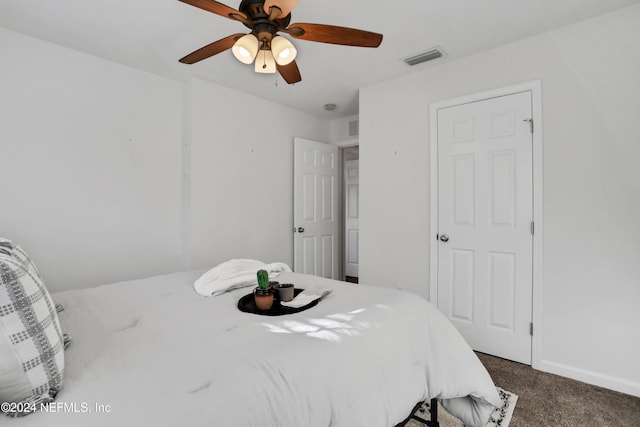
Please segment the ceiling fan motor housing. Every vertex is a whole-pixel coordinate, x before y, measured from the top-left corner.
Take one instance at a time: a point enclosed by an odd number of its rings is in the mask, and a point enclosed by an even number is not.
[[[264,9],[264,0],[242,0],[238,10],[244,13],[248,18],[248,22],[244,23],[245,26],[252,30],[252,32],[259,40],[264,41],[266,38],[268,42],[281,29],[285,29],[289,24],[291,20],[291,13],[282,18],[277,18],[273,20],[269,20],[269,16]]]

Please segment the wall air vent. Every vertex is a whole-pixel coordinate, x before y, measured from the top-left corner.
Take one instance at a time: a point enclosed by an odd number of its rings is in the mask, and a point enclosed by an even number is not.
[[[351,120],[353,121],[349,121],[349,136],[357,136],[359,132],[359,121],[357,120]]]
[[[412,66],[439,58],[443,56],[443,54],[440,48],[434,48],[429,50],[410,57],[403,58],[403,61],[409,65]]]

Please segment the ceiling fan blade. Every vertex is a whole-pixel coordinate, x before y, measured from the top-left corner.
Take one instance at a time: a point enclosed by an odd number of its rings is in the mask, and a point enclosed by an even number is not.
[[[238,16],[242,20],[247,20],[247,16],[243,13],[237,10],[216,1],[212,0],[180,0],[180,1],[213,13],[230,19],[237,20],[234,16]]]
[[[367,31],[350,28],[319,24],[297,23],[289,26],[285,31],[295,38],[304,40],[334,44],[351,46],[366,47],[378,47],[382,41],[384,35]]]
[[[231,48],[240,37],[245,35],[241,33],[234,34],[205,46],[193,52],[178,61],[185,64],[192,64],[208,58]]]
[[[300,72],[297,65],[295,60],[287,65],[282,66],[277,64],[277,70],[288,84],[296,83],[301,81],[302,79]]]

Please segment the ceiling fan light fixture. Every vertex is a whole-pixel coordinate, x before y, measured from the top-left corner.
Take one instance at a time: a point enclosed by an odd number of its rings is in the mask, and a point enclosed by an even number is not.
[[[274,56],[270,50],[266,49],[260,49],[256,58],[255,63],[255,73],[276,73],[276,64]]]
[[[289,40],[284,37],[280,36],[275,36],[271,42],[271,50],[275,59],[278,64],[282,66],[290,64],[297,56],[297,51],[295,47]]]
[[[232,48],[232,52],[237,59],[241,62],[247,64],[251,64],[254,60],[258,52],[258,39],[252,34],[247,34],[236,41]]]

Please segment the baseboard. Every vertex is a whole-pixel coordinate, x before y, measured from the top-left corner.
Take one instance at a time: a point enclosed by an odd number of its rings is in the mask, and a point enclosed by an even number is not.
[[[598,373],[554,362],[542,360],[535,367],[535,369],[569,378],[590,384],[638,397],[640,397],[640,383]]]

